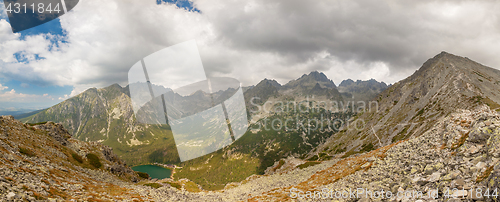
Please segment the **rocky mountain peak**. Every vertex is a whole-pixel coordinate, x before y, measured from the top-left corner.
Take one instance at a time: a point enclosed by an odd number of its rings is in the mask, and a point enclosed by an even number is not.
[[[110,89],[111,88],[120,89],[120,90],[124,88],[120,85],[116,83],[114,84],[113,84],[105,88],[109,88]]]
[[[458,71],[454,73],[470,73],[471,70],[476,69],[492,69],[470,59],[465,57],[458,56],[444,51],[440,53],[429,59],[417,70],[415,74],[410,77],[411,78],[416,76],[420,76],[426,73],[429,74],[434,74],[445,70],[450,67],[456,71]]]
[[[324,82],[333,84],[333,86],[335,86],[333,82],[333,81],[330,80],[324,73],[316,71],[313,71],[308,74],[305,74],[298,79],[297,80],[297,81],[312,82],[316,81],[317,82]]]
[[[343,80],[339,85],[339,87],[343,87],[351,85],[355,83],[352,79],[345,79],[347,80]]]
[[[336,87],[333,81],[329,79],[326,75],[317,71],[314,71],[308,74],[305,74],[299,78],[295,80],[292,80],[282,87],[288,88],[286,89],[291,89],[299,87],[313,88],[318,82],[322,88],[336,88]]]
[[[276,88],[277,88],[281,87],[281,83],[280,85],[276,80],[272,79],[268,79],[266,78],[260,82],[259,81],[259,85],[258,83],[257,86],[261,85],[262,86],[269,86],[267,85],[274,86]]]

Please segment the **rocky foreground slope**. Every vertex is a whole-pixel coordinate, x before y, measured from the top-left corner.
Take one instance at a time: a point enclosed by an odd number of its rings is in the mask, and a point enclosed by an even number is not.
[[[98,143],[87,143],[73,139],[62,126],[51,122],[34,126],[27,125],[5,116],[0,117],[0,200],[24,200],[33,201],[43,199],[90,201],[95,200],[134,201],[238,201],[242,200],[259,201],[286,201],[296,199],[300,201],[319,197],[343,201],[417,201],[447,201],[447,197],[464,197],[468,199],[452,199],[457,200],[497,201],[494,195],[498,195],[500,179],[500,114],[484,105],[472,110],[461,110],[448,116],[437,122],[421,136],[397,142],[370,152],[356,155],[342,159],[337,159],[320,162],[306,162],[299,159],[289,158],[276,164],[268,170],[266,175],[255,175],[239,183],[234,183],[219,191],[205,191],[186,180],[167,180],[132,183],[137,180],[137,176],[113,154],[109,148]],[[370,195],[353,193],[341,199],[341,194],[349,191],[384,191],[386,199]],[[89,154],[95,154],[102,165],[96,167]],[[417,193],[408,198],[402,197],[397,198],[397,192],[406,193]],[[393,194],[393,199],[386,196],[389,191]]]
[[[464,110],[450,115],[435,124],[432,128],[419,137],[401,141],[381,148],[368,153],[340,160],[323,170],[317,172],[308,179],[294,185],[281,187],[257,195],[252,199],[281,201],[282,200],[315,198],[323,197],[343,201],[415,201],[419,200],[424,201],[497,201],[500,187],[500,114],[484,106],[472,111]],[[372,193],[384,190],[384,197]],[[391,191],[393,197],[387,197]],[[307,191],[313,192],[307,196]],[[331,161],[320,164],[329,164]],[[343,192],[347,198],[342,197]],[[319,191],[315,196],[314,191]],[[409,197],[404,197],[405,193]],[[357,195],[358,191],[362,194]],[[349,193],[353,192],[354,196]]]
[[[111,148],[95,142],[84,142],[71,138],[70,134],[61,125],[50,122],[33,126],[19,122],[11,116],[0,116],[0,201],[13,200],[28,200],[28,201],[53,199],[66,200],[72,199],[79,200],[102,199],[107,200],[131,199],[141,197],[135,190],[123,187],[139,180],[136,173],[128,167],[112,152]]]
[[[137,186],[145,192],[148,192],[147,196],[157,200],[234,201],[248,200],[253,201],[288,201],[292,200],[305,201],[312,199],[326,199],[336,201],[460,201],[498,201],[500,186],[500,114],[484,105],[472,110],[460,110],[435,123],[431,128],[422,135],[418,137],[400,141],[367,153],[354,155],[348,158],[317,162],[305,162],[299,159],[289,158],[269,169],[269,174],[261,176],[252,176],[240,183],[229,184],[223,191],[191,193],[184,190],[178,191],[170,186],[168,181],[155,182],[164,186],[157,189],[147,189]],[[383,191],[383,197],[379,195]]]

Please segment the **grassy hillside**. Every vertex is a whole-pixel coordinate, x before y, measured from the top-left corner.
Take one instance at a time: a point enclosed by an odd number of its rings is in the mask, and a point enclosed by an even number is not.
[[[85,141],[97,141],[112,147],[117,154],[131,166],[151,163],[155,162],[162,163],[176,163],[180,162],[172,133],[168,125],[150,125],[139,123],[136,120],[131,107],[131,101],[128,95],[128,88],[123,88],[116,84],[106,88],[100,89],[91,88],[81,94],[43,111],[21,120],[23,122],[36,123],[50,121],[61,123],[77,139]]]
[[[292,156],[303,158],[310,151],[338,131],[334,129],[341,126],[337,124],[334,128],[332,124],[330,129],[327,128],[327,120],[341,119],[345,121],[353,115],[352,113],[332,113],[322,108],[317,112],[295,113],[278,113],[251,125],[249,130],[239,139],[229,146],[214,153],[181,163],[182,169],[175,173],[174,178],[187,178],[201,185],[204,189],[211,190],[222,189],[228,183],[241,181],[253,174],[264,174],[264,171],[282,158]],[[324,118],[324,126],[323,130],[313,130],[317,125],[311,125],[311,131],[308,130],[307,120],[316,118],[319,120],[322,115]],[[282,126],[281,130],[278,121],[272,126],[273,120],[278,120],[296,119],[294,122],[289,122],[287,128],[292,130],[287,130]],[[300,124],[297,128],[297,118],[304,126]],[[317,124],[313,120],[312,124]]]

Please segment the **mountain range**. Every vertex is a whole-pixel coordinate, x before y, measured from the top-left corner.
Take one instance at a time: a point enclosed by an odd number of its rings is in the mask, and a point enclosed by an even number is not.
[[[112,146],[119,155],[132,165],[145,164],[153,162],[170,163],[175,163],[179,162],[174,144],[172,144],[173,137],[167,126],[141,124],[136,119],[133,113],[128,86],[124,88],[116,84],[102,89],[92,88],[59,104],[22,119],[23,122],[35,123],[39,122],[52,121],[63,124],[75,138],[86,141],[99,141],[106,145]],[[262,104],[270,98],[281,99],[289,99],[301,95],[308,95],[312,101],[314,96],[320,97],[325,95],[330,99],[342,99],[333,82],[322,73],[312,72],[308,75],[304,74],[301,78],[294,80],[283,86],[273,80],[265,79],[255,86],[245,91],[246,104],[251,110],[250,98],[257,97]]]
[[[274,80],[265,79],[254,86],[243,88],[250,123],[249,130],[239,139],[229,146],[210,154],[180,164],[172,134],[168,125],[150,125],[138,123],[133,115],[128,88],[115,85],[102,89],[90,89],[77,96],[23,120],[32,123],[48,121],[61,122],[77,139],[89,141],[98,141],[113,148],[115,152],[129,164],[136,165],[154,162],[175,163],[183,167],[176,172],[174,176],[191,180],[207,190],[213,190],[232,187],[231,182],[236,182],[235,186],[240,186],[239,182],[254,174],[264,174],[273,175],[287,169],[302,173],[300,168],[311,167],[319,170],[324,163],[354,159],[369,152],[386,151],[388,144],[393,146],[409,139],[415,139],[432,130],[436,123],[448,117],[459,109],[471,111],[485,105],[494,112],[500,110],[500,72],[466,58],[442,52],[424,63],[421,68],[408,78],[388,86],[384,83],[373,80],[365,81],[344,80],[338,87],[321,72],[312,72],[282,85]],[[290,110],[289,103],[309,109],[305,111]],[[286,125],[283,120],[296,119],[302,121]],[[321,104],[340,103],[336,109]],[[321,130],[307,130],[326,125],[330,126]],[[460,147],[453,142],[454,146],[449,147],[454,150]],[[473,124],[466,121],[461,127]],[[316,118],[316,122],[306,121]],[[282,125],[290,126],[294,131]],[[271,120],[282,120],[277,122]]]
[[[63,124],[76,139],[87,141],[97,141],[112,147],[116,153],[130,165],[137,165],[155,163],[176,164],[180,163],[173,135],[168,125],[144,124],[137,121],[132,108],[128,87],[123,88],[117,84],[101,89],[92,88],[57,105],[20,120],[24,122],[35,123],[51,121]],[[300,156],[305,154],[331,136],[336,131],[330,130],[304,135],[301,129],[294,131],[277,131],[255,130],[248,132],[241,140],[236,142],[230,147],[215,153],[215,158],[230,159],[228,153],[245,155],[249,159],[242,159],[238,166],[243,173],[216,183],[213,187],[223,187],[227,181],[239,181],[252,174],[263,173],[265,169],[277,160],[291,155]],[[248,110],[249,121],[255,125],[261,124],[263,118],[272,116],[281,119],[298,115],[304,118],[306,115],[291,111],[287,113],[276,114],[262,110],[255,110],[255,106],[260,106],[266,102],[291,101],[298,103],[305,101],[318,101],[331,100],[342,101],[343,98],[333,82],[320,72],[312,72],[283,85],[273,80],[264,79],[255,86],[247,88],[244,94]],[[347,113],[328,113],[324,111],[325,116],[336,117],[347,120],[351,114]],[[183,164],[195,166],[197,162],[205,161],[210,156],[206,156]],[[225,91],[214,92],[215,99],[224,97]],[[252,162],[253,169],[242,169],[250,165],[242,166],[245,161]],[[228,169],[229,165],[221,164],[219,169]],[[194,93],[191,97],[208,97]],[[217,172],[217,169],[211,169],[203,172]],[[184,109],[191,109],[196,107],[185,106]],[[190,102],[187,97],[183,105]],[[186,172],[180,171],[178,175],[182,175]],[[281,134],[288,133],[287,137]],[[197,176],[202,176],[201,171]],[[193,177],[189,175],[185,177]]]

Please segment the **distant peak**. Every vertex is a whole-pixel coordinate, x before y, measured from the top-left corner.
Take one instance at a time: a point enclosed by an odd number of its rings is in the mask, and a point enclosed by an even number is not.
[[[263,80],[270,83],[274,83],[280,85],[276,80],[272,79],[266,79],[268,78],[265,79]]]
[[[117,88],[122,89],[123,87],[117,83],[111,85],[108,87],[113,87]]]
[[[367,84],[372,85],[380,84],[383,85],[387,85],[383,82],[379,82],[376,80],[372,78],[368,80],[359,80],[359,79],[355,82],[351,79],[343,80],[340,84],[339,86],[343,86],[344,87],[352,85],[363,85]]]
[[[308,79],[312,79],[316,81],[318,81],[329,82],[330,80],[324,73],[316,71],[312,71],[307,75],[305,74],[297,80]]]
[[[309,73],[309,76],[315,76],[327,78],[325,74],[321,72],[315,71],[313,71]]]
[[[344,80],[339,84],[339,88],[341,86],[348,86],[354,84],[352,83],[356,83],[351,79],[346,79],[348,80]]]
[[[313,71],[308,74],[310,75],[321,75],[324,74],[317,71]]]
[[[433,58],[439,58],[448,57],[452,56],[450,57],[458,57],[463,58],[461,57],[456,55],[443,51],[442,52],[438,54]]]
[[[267,84],[277,87],[281,87],[281,83],[280,85],[276,80],[273,80],[265,78],[265,80],[264,78],[261,82],[260,81],[258,85],[257,83],[257,86],[262,85],[267,85]]]

